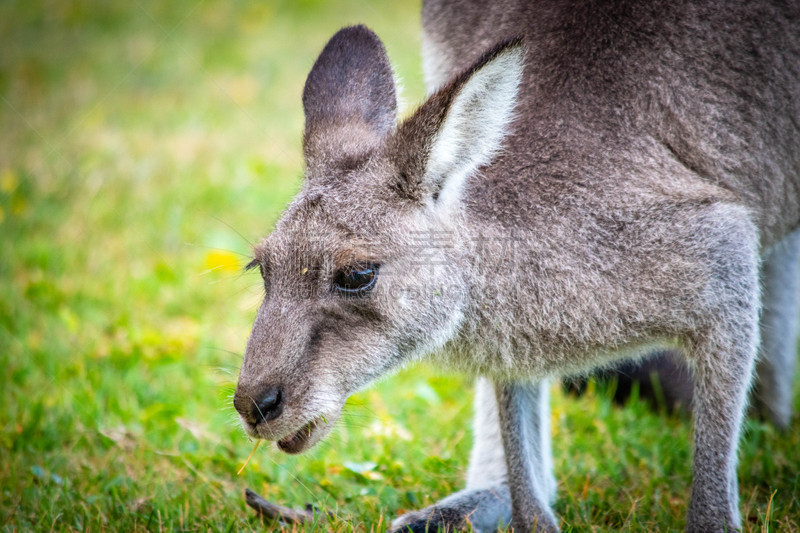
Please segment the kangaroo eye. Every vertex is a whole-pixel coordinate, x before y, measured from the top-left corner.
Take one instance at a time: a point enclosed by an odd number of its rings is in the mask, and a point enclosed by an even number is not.
[[[369,264],[367,265],[359,265],[338,271],[333,281],[333,286],[336,291],[341,293],[353,295],[362,295],[370,291],[373,287],[377,278],[377,265]]]

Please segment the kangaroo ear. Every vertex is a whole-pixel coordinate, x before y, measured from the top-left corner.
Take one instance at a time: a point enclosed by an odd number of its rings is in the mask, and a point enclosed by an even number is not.
[[[398,188],[404,196],[443,209],[458,203],[465,182],[476,170],[490,162],[501,146],[509,125],[512,120],[524,67],[525,50],[521,40],[515,39],[500,44],[488,52],[470,68],[432,95],[418,111],[401,125],[393,140],[392,155],[398,167]]]
[[[358,160],[373,149],[396,126],[396,112],[397,108],[394,77],[388,57],[380,40],[374,33],[364,26],[359,25],[345,28],[336,33],[325,46],[308,76],[303,93],[303,105],[306,119],[304,137],[304,153],[309,167],[318,162],[341,164]]]

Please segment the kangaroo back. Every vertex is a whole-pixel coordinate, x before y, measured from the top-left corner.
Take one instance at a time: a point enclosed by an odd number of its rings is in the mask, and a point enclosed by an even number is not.
[[[535,162],[540,174],[547,172],[546,160],[559,173],[585,168],[575,147],[584,145],[596,160],[598,152],[648,151],[651,157],[671,160],[681,168],[671,176],[684,170],[744,202],[756,215],[764,244],[771,244],[800,222],[800,30],[800,5],[796,2],[639,2],[622,0],[533,2],[501,1],[488,5],[479,1],[425,0],[423,7],[423,49],[427,83],[431,90],[471,64],[483,49],[510,36],[523,36],[530,44],[518,111],[521,115],[510,160],[489,170],[505,179],[519,179],[518,187],[525,187],[525,177],[515,170]],[[570,144],[573,154],[558,153],[558,145]],[[571,132],[555,130],[561,124]]]

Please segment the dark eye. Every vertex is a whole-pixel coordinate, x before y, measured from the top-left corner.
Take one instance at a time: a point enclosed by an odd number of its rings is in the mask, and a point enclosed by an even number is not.
[[[333,287],[338,292],[351,295],[363,295],[372,289],[377,279],[377,265],[371,264],[359,265],[338,271],[333,280]]]

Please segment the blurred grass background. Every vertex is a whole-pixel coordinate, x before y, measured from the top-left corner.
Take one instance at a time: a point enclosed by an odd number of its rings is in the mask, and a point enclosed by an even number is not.
[[[273,501],[297,507],[308,501],[337,511],[342,520],[307,530],[380,531],[400,511],[428,505],[461,487],[471,439],[469,379],[440,374],[425,365],[403,372],[352,398],[343,424],[328,441],[303,457],[290,457],[263,446],[241,476],[235,474],[253,446],[239,427],[230,401],[242,352],[261,293],[258,275],[240,273],[253,243],[268,231],[301,182],[301,94],[306,74],[327,39],[343,25],[365,22],[383,38],[411,104],[424,98],[419,55],[419,2],[369,1],[175,1],[5,0],[0,5],[0,367],[0,525],[3,531],[259,530],[279,527],[263,523],[244,507],[242,492],[247,485]],[[554,388],[553,432],[559,488],[558,510],[564,531],[661,531],[682,529],[690,485],[690,427],[687,419],[652,412],[635,399],[624,410],[611,405],[609,395],[590,385],[587,396],[572,400]],[[740,484],[746,531],[791,531],[800,528],[800,438],[797,425],[782,435],[766,424],[750,420],[741,449]]]

